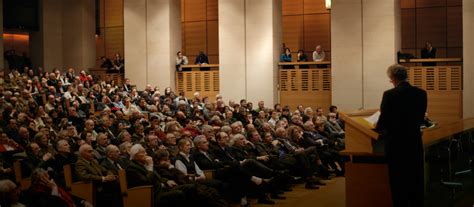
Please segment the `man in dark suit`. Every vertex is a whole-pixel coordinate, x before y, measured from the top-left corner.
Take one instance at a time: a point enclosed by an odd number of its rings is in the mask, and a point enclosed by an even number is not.
[[[425,49],[424,47],[421,51],[421,58],[428,59],[432,58],[436,58],[436,48],[432,47],[431,43],[430,42],[426,42],[425,45]],[[421,66],[436,66],[436,63],[434,62],[425,62],[421,64],[423,65]]]
[[[401,65],[393,65],[388,68],[388,75],[395,88],[385,91],[383,97],[380,109],[381,113],[377,126],[377,130],[381,133],[385,143],[385,153],[388,165],[392,198],[394,207],[403,206],[423,206],[424,195],[423,158],[423,148],[420,127],[423,121],[427,106],[427,96],[425,91],[416,87],[411,86],[407,80],[407,69]]]
[[[101,166],[108,170],[108,171],[113,173],[114,175],[118,176],[118,174],[119,170],[124,169],[125,165],[126,164],[123,164],[121,159],[120,158],[120,152],[118,147],[114,145],[108,145],[105,149],[106,154],[106,158],[101,162]]]

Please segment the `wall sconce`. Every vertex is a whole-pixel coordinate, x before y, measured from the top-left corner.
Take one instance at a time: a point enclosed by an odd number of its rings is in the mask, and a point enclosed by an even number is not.
[[[327,10],[330,10],[331,8],[331,0],[325,0],[325,6]]]

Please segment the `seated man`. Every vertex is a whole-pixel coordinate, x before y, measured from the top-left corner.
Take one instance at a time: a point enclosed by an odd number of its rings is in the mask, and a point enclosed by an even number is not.
[[[114,175],[118,176],[118,174],[119,170],[124,169],[125,165],[120,158],[120,152],[118,147],[114,145],[109,145],[105,148],[106,158],[101,162],[101,166],[103,167],[110,172],[112,172]]]
[[[186,201],[185,196],[183,192],[178,190],[172,190],[166,193],[163,188],[171,189],[177,185],[173,180],[168,180],[162,177],[154,170],[154,166],[153,159],[149,156],[147,156],[145,148],[139,144],[134,144],[130,150],[130,155],[131,161],[126,171],[128,187],[131,188],[135,187],[140,186],[152,185],[154,193],[154,202],[155,206],[184,206]]]
[[[78,160],[75,165],[75,170],[78,180],[88,182],[94,182],[96,187],[97,199],[97,206],[105,206],[109,205],[116,206],[120,206],[122,202],[117,202],[116,196],[119,196],[119,187],[116,181],[116,176],[111,173],[101,166],[98,162],[93,156],[93,150],[91,146],[87,144],[83,144],[79,149],[80,156]],[[109,203],[113,201],[118,203]]]

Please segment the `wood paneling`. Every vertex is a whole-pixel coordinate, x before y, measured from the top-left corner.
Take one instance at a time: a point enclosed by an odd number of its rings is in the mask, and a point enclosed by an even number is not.
[[[119,53],[123,55],[124,53],[124,32],[123,27],[113,27],[111,28],[105,28],[105,56],[111,58],[115,56],[115,53]]]
[[[207,49],[208,55],[218,55],[219,53],[219,49],[218,40],[219,42],[218,33],[218,21],[208,21],[207,24]]]
[[[218,0],[181,0],[182,41],[182,49],[184,53],[189,59],[190,63],[194,63],[195,58],[200,50],[205,52],[208,56],[210,63],[218,63],[219,46],[218,41]]]
[[[218,20],[218,0],[207,0],[207,20]]]
[[[184,5],[184,20],[185,22],[196,21],[206,21],[206,0],[183,0],[184,4],[181,5]]]
[[[220,89],[219,86],[219,70],[212,70],[210,71],[196,71],[180,72],[176,72],[176,88],[178,92],[183,92],[187,98],[192,98],[195,92],[199,92],[201,97],[214,97],[218,94]]]
[[[100,0],[100,35],[96,37],[96,67],[100,67],[100,57],[105,56],[108,58],[113,58],[117,52],[124,55],[124,29],[123,0]]]
[[[428,7],[441,7],[446,6],[446,0],[416,0],[416,6],[417,8]]]
[[[434,8],[423,8],[417,9],[416,15],[417,37],[417,47],[420,48],[424,47],[424,43],[427,41],[431,42],[434,47],[446,47],[446,8],[436,7]]]
[[[462,6],[462,0],[447,0],[447,6]]]
[[[303,15],[294,15],[292,16],[283,16],[282,19],[283,43],[284,41],[287,47],[291,50],[295,52],[304,46],[303,31]]]
[[[448,7],[447,10],[447,47],[462,47],[462,7]]]
[[[402,48],[416,48],[416,16],[415,9],[405,9],[401,10],[401,16],[403,24],[401,26],[402,40]]]
[[[415,0],[401,0],[400,3],[401,3],[401,7],[402,9],[407,8],[414,8],[416,7]]]
[[[294,110],[298,105],[302,104],[302,105],[314,108],[319,107],[328,108],[331,104],[331,68],[325,68],[323,69],[280,69],[279,75],[280,93],[280,103],[283,105],[289,105]]]
[[[186,53],[188,56],[193,55],[197,55],[199,51],[203,51],[206,52],[207,44],[206,38],[207,40],[206,22],[204,21],[200,21],[198,22],[186,22],[184,23],[185,45],[184,45]]]
[[[105,27],[123,27],[123,17],[124,19],[123,10],[123,0],[104,0],[104,6],[105,14],[104,12],[105,18]]]
[[[300,49],[303,49],[310,60],[316,45],[321,44],[326,54],[327,59],[330,59],[330,10],[325,9],[325,0],[282,0],[282,7],[283,13],[282,22],[283,42],[296,56],[296,52]]]
[[[326,9],[324,0],[304,0],[303,10],[304,14],[324,13],[329,13],[329,10]]]
[[[316,45],[321,45],[324,50],[330,50],[331,46],[330,37],[330,14],[317,14],[313,15],[304,15],[304,51],[313,51]]]
[[[282,3],[282,14],[283,16],[288,15],[299,15],[303,14],[303,0],[283,0]]]
[[[461,66],[446,66],[424,67],[415,66],[409,68],[408,73],[410,83],[427,91],[428,99],[428,107],[427,111],[430,117],[436,121],[442,123],[452,122],[462,118],[462,70]]]
[[[29,52],[29,35],[27,34],[12,34],[4,33],[3,36],[4,51],[13,49],[17,55],[21,56],[23,52],[24,53],[28,54]],[[6,59],[5,62],[7,62]]]

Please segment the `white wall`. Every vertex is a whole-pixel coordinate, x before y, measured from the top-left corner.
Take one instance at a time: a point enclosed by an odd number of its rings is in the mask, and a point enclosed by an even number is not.
[[[474,20],[474,1],[470,0],[463,0],[462,4],[463,6],[463,69],[463,117],[466,118],[474,117],[474,59],[471,57],[474,57]]]

